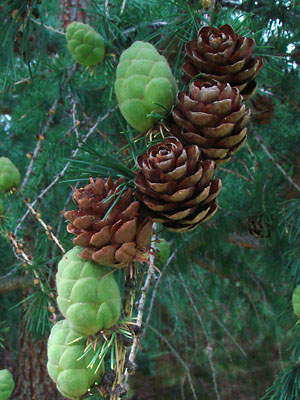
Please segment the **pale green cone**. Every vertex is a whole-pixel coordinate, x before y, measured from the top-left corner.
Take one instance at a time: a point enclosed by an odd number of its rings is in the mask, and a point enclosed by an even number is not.
[[[52,329],[48,341],[48,361],[47,366],[48,372],[51,378],[56,384],[59,391],[66,397],[70,399],[78,398],[86,394],[89,388],[94,385],[96,381],[99,382],[104,371],[104,365],[102,365],[95,374],[97,363],[91,368],[87,368],[94,355],[93,351],[88,352],[84,357],[78,360],[83,354],[86,346],[87,337],[82,337],[78,341],[79,335],[70,329],[67,319],[55,324]]]
[[[104,41],[101,35],[96,32],[90,25],[77,22],[72,22],[67,28],[66,36],[68,44],[68,48],[72,55],[75,60],[79,63],[86,66],[91,67],[98,64],[103,61],[105,53],[105,46]]]
[[[102,266],[93,262],[82,259],[79,255],[83,249],[79,247],[75,247],[64,255],[58,266],[58,271],[56,276],[57,292],[58,295],[57,300],[58,306],[64,317],[68,319],[70,326],[75,331],[82,335],[88,336],[93,335],[101,330],[110,328],[117,323],[120,315],[121,305],[120,292],[114,277],[113,270],[109,267]]]
[[[141,132],[145,132],[157,123],[158,118],[151,116],[151,114],[158,114],[164,116],[168,114],[174,104],[177,91],[177,85],[171,70],[166,59],[158,53],[154,46],[149,43],[137,41],[122,53],[117,69],[115,87],[116,96],[118,101],[121,112],[129,125]]]
[[[20,181],[20,175],[19,171],[15,165],[6,157],[0,157],[0,190],[4,192],[7,192],[12,189],[19,186]]]
[[[15,385],[12,374],[11,374],[9,370],[5,369],[1,369],[3,370],[0,370],[0,400],[8,400],[12,393],[14,389]]]
[[[292,297],[292,302],[293,310],[297,317],[300,318],[300,285],[294,289]]]

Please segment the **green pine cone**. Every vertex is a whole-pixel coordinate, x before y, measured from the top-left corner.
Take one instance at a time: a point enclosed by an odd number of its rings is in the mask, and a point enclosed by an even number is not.
[[[73,22],[68,25],[66,35],[69,50],[76,61],[81,64],[90,67],[96,65],[103,61],[105,53],[105,46],[104,41],[101,35],[96,32],[90,25],[77,22]]]
[[[87,337],[83,337],[77,341],[79,336],[70,329],[67,319],[55,324],[52,329],[48,341],[48,358],[47,369],[51,378],[56,384],[59,391],[66,397],[70,399],[77,398],[87,393],[88,389],[97,381],[99,382],[101,375],[104,371],[104,365],[102,365],[96,373],[97,361],[93,368],[87,368],[94,355],[94,351],[89,351],[85,356],[78,360],[83,355],[86,344]]]
[[[292,302],[293,310],[296,315],[296,316],[300,318],[300,285],[294,289],[292,297]]]
[[[57,300],[58,306],[64,317],[68,319],[71,328],[75,331],[82,335],[88,336],[93,335],[101,330],[110,328],[117,323],[120,315],[121,305],[120,293],[111,268],[99,265],[91,261],[84,260],[78,255],[82,252],[82,248],[76,247],[67,252],[59,263],[56,277],[57,291],[58,295]]]
[[[15,385],[12,374],[11,374],[9,370],[5,369],[1,370],[0,371],[0,400],[8,400],[12,393],[14,389]]]
[[[174,77],[166,59],[158,53],[154,46],[149,43],[137,41],[122,53],[116,72],[115,91],[121,112],[128,124],[141,132],[145,132],[153,126],[157,122],[158,118],[151,116],[151,114],[167,115],[175,102],[175,98],[177,91],[177,85]]]
[[[19,171],[16,167],[8,158],[4,157],[0,157],[0,188],[3,192],[7,192],[13,188],[17,187],[19,185],[20,181],[20,175]]]
[[[170,255],[170,248],[168,242],[164,239],[160,239],[156,245],[157,248],[159,252],[159,258],[161,262],[165,263],[168,259]]]

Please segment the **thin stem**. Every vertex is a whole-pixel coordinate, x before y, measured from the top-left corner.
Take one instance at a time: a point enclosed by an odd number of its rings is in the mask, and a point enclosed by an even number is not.
[[[65,88],[71,79],[77,67],[76,63],[70,71],[66,79],[60,89],[60,93],[58,97],[57,97],[52,105],[51,109],[50,107],[48,118],[43,128],[41,133],[38,137],[38,141],[33,153],[30,163],[26,172],[25,177],[20,187],[22,189],[25,187],[29,180],[31,173],[32,173],[34,164],[37,158],[38,154],[41,149],[46,134],[52,121],[58,105],[59,100]]]
[[[254,135],[255,140],[259,143],[261,147],[270,160],[273,162],[276,167],[284,176],[296,190],[300,193],[300,188],[294,180],[293,180],[291,176],[286,173],[286,172],[281,166],[275,159],[271,154],[267,148],[263,143],[262,138],[259,137],[261,136],[256,135],[255,137]]]
[[[119,400],[120,398],[116,390],[117,385],[122,385],[126,359],[126,349],[123,341],[120,335],[116,335],[115,340],[116,362],[116,377],[114,381],[112,386],[112,390],[110,396],[110,400]],[[125,284],[125,290],[123,302],[123,318],[127,320],[131,319],[134,304],[135,294],[135,289],[137,269],[136,266],[133,266],[133,276],[128,275]]]
[[[41,192],[34,201],[31,202],[30,205],[32,208],[37,202],[37,201],[41,200],[44,195],[62,178],[69,167],[72,161],[68,161],[61,171],[56,175],[51,183],[44,189]],[[109,115],[110,115],[111,111],[110,109],[104,116],[98,118],[94,125],[91,128],[85,136],[84,136],[76,149],[72,151],[70,158],[71,160],[75,158],[77,155],[80,149],[94,131],[99,123],[106,119]],[[27,210],[20,220],[15,229],[14,234],[17,234],[18,230],[19,230],[21,225],[30,212],[31,211]]]
[[[217,400],[221,399],[218,388],[216,377],[216,369],[213,360],[213,347],[210,340],[200,313],[196,306],[194,301],[187,287],[184,279],[180,271],[178,271],[178,275],[180,279],[182,285],[193,307],[201,326],[205,336],[207,344],[206,345],[206,352],[209,362],[212,374],[214,388],[217,398]]]
[[[54,241],[54,242],[59,248],[63,253],[65,253],[65,249],[63,247],[60,243],[58,239],[54,234],[52,231],[52,227],[51,226],[46,224],[42,219],[40,213],[36,210],[27,202],[22,193],[19,189],[18,192],[20,196],[24,203],[32,214],[34,215],[37,220],[43,227],[44,228],[49,239]]]
[[[149,262],[149,266],[147,275],[145,283],[141,290],[141,296],[138,302],[137,311],[138,309],[137,320],[136,322],[138,327],[141,327],[145,305],[146,300],[147,296],[153,276],[155,272],[155,268],[153,267],[154,261],[154,252],[150,254]],[[133,362],[138,348],[138,341],[136,337],[134,337],[133,345],[132,346],[129,357],[129,360]],[[155,248],[156,234],[157,224],[153,223],[153,230],[151,242],[153,251]],[[127,370],[125,373],[127,379]]]
[[[177,359],[181,365],[182,365],[186,372],[188,379],[193,395],[194,399],[197,400],[196,392],[195,391],[192,381],[188,366],[187,365],[175,349],[165,337],[157,330],[151,326],[148,327],[161,339],[161,340],[165,342],[165,343],[169,348],[172,353]]]

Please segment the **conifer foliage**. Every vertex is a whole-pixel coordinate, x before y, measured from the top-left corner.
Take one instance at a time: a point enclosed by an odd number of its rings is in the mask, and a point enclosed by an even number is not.
[[[12,399],[93,399],[97,400],[144,399],[246,399],[293,400],[299,397],[299,326],[293,312],[299,317],[300,214],[299,203],[300,184],[297,146],[299,139],[299,71],[292,55],[300,40],[297,22],[300,14],[300,3],[295,0],[267,0],[155,1],[67,1],[7,0],[0,7],[3,26],[0,55],[0,122],[3,132],[0,137],[0,277],[0,362],[0,385]]]

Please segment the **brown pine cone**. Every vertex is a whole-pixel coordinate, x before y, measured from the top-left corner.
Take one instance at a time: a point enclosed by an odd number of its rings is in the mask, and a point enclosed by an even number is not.
[[[254,99],[251,100],[252,108],[252,118],[253,122],[259,125],[270,124],[274,114],[273,114],[275,107],[271,97],[264,95],[256,95]]]
[[[205,222],[215,214],[217,207],[215,199],[221,188],[221,181],[217,179],[213,180],[212,178],[215,168],[215,163],[210,160],[203,160],[201,157],[201,150],[195,145],[184,147],[180,141],[175,137],[171,137],[164,140],[164,141],[149,148],[148,151],[137,158],[137,164],[140,170],[135,180],[137,189],[135,195],[148,209],[151,216],[154,221],[161,222],[169,231],[191,231],[201,223]]]
[[[77,236],[72,240],[75,245],[85,248],[80,255],[82,258],[92,260],[98,264],[116,267],[123,267],[127,265],[138,256],[144,258],[150,241],[152,226],[151,219],[140,216],[140,202],[134,201],[131,188],[127,189],[123,184],[125,181],[122,177],[115,182],[110,177],[106,180],[98,178],[83,188],[74,190],[73,199],[80,209],[64,212],[64,217],[71,222],[67,228],[68,232],[75,234]],[[121,197],[117,200],[118,194]]]
[[[189,144],[194,144],[200,147],[204,158],[211,159],[218,163],[223,163],[228,161],[234,153],[240,149],[246,140],[247,129],[245,125],[249,118],[251,112],[242,103],[242,99],[237,88],[232,88],[229,84],[221,83],[214,81],[206,82],[199,80],[195,80],[190,85],[189,92],[179,92],[177,105],[173,112],[173,118],[176,124],[172,126],[171,133],[182,141]]]
[[[252,52],[256,42],[251,38],[239,36],[230,25],[226,24],[218,28],[208,27],[201,28],[198,34],[198,39],[187,43],[186,46],[186,59],[183,68],[184,74],[183,78],[184,82],[188,84],[192,78],[199,74],[199,79],[207,80],[212,79],[225,83],[230,83],[231,86],[238,88],[244,100],[249,99],[255,93],[257,86],[254,80],[263,66],[263,60],[259,57],[252,57]]]

